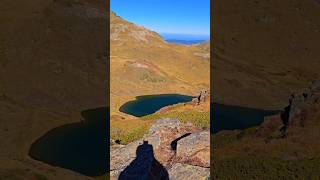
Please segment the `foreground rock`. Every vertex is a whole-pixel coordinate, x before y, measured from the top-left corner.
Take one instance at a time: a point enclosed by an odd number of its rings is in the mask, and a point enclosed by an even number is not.
[[[200,131],[190,124],[182,124],[179,120],[167,118],[158,120],[150,129],[148,133],[141,139],[119,148],[111,148],[111,154],[110,173],[111,179],[133,179],[137,178],[142,179],[167,179],[172,176],[176,179],[185,179],[184,176],[179,177],[179,172],[192,170],[192,177],[198,179],[202,177],[209,177],[208,171],[209,173],[210,155],[210,136],[209,131]],[[171,175],[167,173],[170,171]]]
[[[210,156],[210,135],[209,131],[201,131],[203,132],[196,133],[189,136],[179,141],[177,147],[177,153],[176,155],[179,162],[192,164],[192,165],[204,167],[210,167]]]
[[[169,170],[169,174],[170,180],[199,180],[197,179],[209,180],[210,178],[210,168],[206,168],[184,164],[177,163]]]
[[[116,154],[120,156],[119,163],[112,167],[114,168],[118,165],[119,170],[113,171],[111,175],[112,176],[117,177],[120,179],[165,179],[163,180],[169,179],[168,174],[165,168],[155,159],[152,145],[148,144],[148,141],[145,141],[137,147],[135,159],[130,160],[128,161],[121,161],[121,154]],[[121,152],[122,152],[127,149],[124,148]],[[129,148],[129,150],[132,149],[133,148]],[[125,156],[124,160],[127,158]]]

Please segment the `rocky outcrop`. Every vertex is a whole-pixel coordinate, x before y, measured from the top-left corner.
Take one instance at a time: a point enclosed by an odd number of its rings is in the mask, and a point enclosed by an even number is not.
[[[289,99],[289,105],[284,108],[283,112],[272,116],[266,117],[263,123],[257,128],[256,135],[260,137],[268,137],[277,135],[278,132],[281,132],[281,137],[286,137],[290,128],[293,127],[303,127],[307,126],[310,120],[314,113],[319,112],[319,109],[314,107],[320,104],[320,80],[313,82],[310,87],[299,92],[291,95]]]
[[[257,130],[255,134],[258,137],[269,137],[273,135],[274,133],[275,132],[280,131],[283,127],[283,122],[281,118],[281,114],[280,113],[275,115],[265,117],[263,122],[257,129]]]
[[[169,174],[170,180],[199,180],[197,179],[209,180],[210,178],[210,169],[186,164],[177,163],[169,170]]]
[[[185,176],[180,174],[180,172],[187,171],[191,173],[190,177],[198,179],[204,177],[209,177],[210,173],[209,165],[210,163],[210,136],[209,131],[201,131],[197,129],[191,124],[182,124],[179,120],[167,118],[157,120],[155,124],[150,128],[148,133],[141,139],[119,148],[111,148],[110,175],[111,179],[131,179],[137,177],[141,179],[185,179]]]
[[[168,174],[166,170],[157,160],[154,156],[153,146],[146,141],[135,143],[123,148],[121,148],[117,151],[112,152],[111,164],[111,179],[164,179],[168,179]]]
[[[210,91],[208,90],[202,90],[201,92],[200,90],[200,94],[196,97],[198,98],[194,98],[192,101],[192,104],[196,104],[198,105],[205,102],[209,101],[210,103]]]
[[[299,125],[304,126],[305,123],[304,118],[307,114],[307,109],[308,109],[315,104],[319,104],[320,102],[320,80],[316,81],[314,81],[310,87],[306,89],[301,92],[291,95],[291,96],[289,100],[289,105],[286,107],[282,117],[284,122],[287,127],[291,125]]]
[[[210,156],[210,135],[209,131],[203,131],[201,132],[192,134],[186,138],[182,139],[178,142],[177,147],[176,158],[177,158],[179,162],[191,164],[197,166],[206,167],[210,167]]]
[[[159,120],[150,128],[149,133],[144,136],[144,140],[146,140],[150,142],[154,147],[154,151],[155,155],[160,162],[164,165],[168,165],[168,164],[173,157],[175,153],[176,145],[177,140],[189,134],[197,131],[195,127],[192,126],[192,124],[181,124],[179,120],[167,118],[168,119],[161,119]]]

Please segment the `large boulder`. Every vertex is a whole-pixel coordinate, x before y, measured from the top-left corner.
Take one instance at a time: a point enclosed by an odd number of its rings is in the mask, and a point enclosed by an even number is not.
[[[277,137],[281,136],[287,138],[289,130],[295,127],[305,127],[309,125],[311,117],[319,111],[318,107],[320,103],[320,80],[313,82],[310,87],[303,90],[297,93],[292,94],[289,99],[289,103],[287,107],[286,106],[282,112],[278,114],[271,116],[265,117],[264,121],[257,129],[255,135],[259,137],[269,138],[273,136],[273,137]]]
[[[305,126],[307,122],[305,120],[310,110],[315,104],[319,104],[320,102],[320,80],[317,80],[312,83],[309,88],[303,90],[302,92],[296,93],[292,95],[291,96],[289,100],[289,104],[285,109],[284,113],[283,114],[283,120],[285,124],[287,127],[292,126]]]
[[[193,98],[192,102],[191,103],[191,104],[198,105],[205,102],[210,102],[210,90],[204,90],[200,91],[200,93],[197,98]]]
[[[127,145],[115,148],[111,148],[110,155],[111,159],[110,166],[110,179],[117,179],[169,179],[168,171],[170,168],[170,171],[177,180],[179,174],[175,174],[175,170],[183,171],[183,168],[187,169],[192,168],[194,177],[202,177],[204,170],[199,167],[191,168],[193,165],[205,167],[209,167],[210,161],[210,135],[208,130],[204,132],[200,131],[189,123],[187,124],[182,124],[179,120],[175,119],[165,118],[156,121],[147,134],[145,134],[143,138]],[[185,163],[180,166],[176,167],[176,163]],[[185,179],[182,176],[178,179]],[[185,164],[189,164],[191,166],[186,166]],[[207,172],[209,168],[205,168]],[[200,168],[199,172],[196,172]],[[195,176],[199,173],[199,176]]]
[[[177,163],[169,170],[169,174],[170,180],[209,180],[210,178],[210,168],[206,168],[195,166],[190,165],[186,164]]]
[[[161,163],[164,165],[168,164],[175,154],[174,148],[176,140],[186,135],[197,131],[197,129],[191,124],[181,124],[179,120],[175,119],[166,118],[164,119],[157,120],[155,124],[150,128],[149,133],[144,136],[144,140],[148,141],[153,145],[155,156],[159,161]]]
[[[137,147],[142,143],[140,141],[136,141],[125,146],[118,148],[111,148],[110,151],[110,169],[111,171],[124,169],[126,167],[130,164],[130,162],[134,160],[136,156],[136,151]]]
[[[177,146],[176,158],[178,162],[185,163],[197,166],[206,167],[210,167],[210,132],[208,131],[200,131],[202,132],[195,133],[188,136],[178,141]]]
[[[158,162],[154,156],[153,149],[152,145],[150,144],[146,141],[143,142],[143,143],[136,147],[135,158],[132,160],[128,160],[127,162],[121,161],[122,165],[117,167],[121,169],[111,171],[111,175],[112,179],[128,180],[135,179],[141,179],[145,180],[150,179],[150,180],[155,179],[168,180],[169,178],[167,170]],[[115,166],[113,166],[114,170]]]

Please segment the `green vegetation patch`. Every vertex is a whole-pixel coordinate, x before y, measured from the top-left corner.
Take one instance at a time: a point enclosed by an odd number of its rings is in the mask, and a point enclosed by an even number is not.
[[[213,144],[214,148],[217,148],[222,147],[227,144],[231,143],[237,140],[238,140],[237,136],[221,136],[211,135],[211,143]]]
[[[95,180],[106,180],[110,179],[110,174],[106,174],[106,175],[95,177]]]
[[[158,77],[150,73],[143,73],[141,77],[140,76],[140,80],[143,80],[154,83],[161,82],[165,82],[165,79],[160,77]]]
[[[143,137],[143,136],[149,129],[151,125],[151,123],[149,124],[142,124],[142,125],[131,128],[121,127],[123,128],[115,128],[111,129],[111,137],[112,139],[120,141],[120,144],[127,144],[134,141],[139,139]]]
[[[255,179],[266,179],[270,180],[287,179],[320,179],[320,159],[302,160],[293,160],[287,161],[278,159],[247,156],[247,157],[244,156],[227,159],[225,157],[223,160],[218,157],[213,156],[213,177],[216,179],[229,179],[231,180],[236,179],[240,180]]]
[[[33,172],[33,177],[34,175],[35,179],[40,180],[47,180],[49,179],[45,176],[36,172]]]
[[[178,119],[181,121],[179,122],[185,123],[189,122],[193,124],[195,126],[199,128],[205,128],[209,129],[210,127],[210,112],[203,112],[195,111],[189,110],[191,111],[185,111],[181,112],[177,111],[171,112],[164,114],[153,114],[145,116],[144,116],[140,119],[145,120],[154,120],[162,118],[173,118]]]

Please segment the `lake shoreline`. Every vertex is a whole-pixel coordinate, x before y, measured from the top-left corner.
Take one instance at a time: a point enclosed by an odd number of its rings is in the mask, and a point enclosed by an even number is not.
[[[215,134],[221,131],[226,130],[245,130],[245,129],[254,127],[258,126],[263,122],[265,117],[273,115],[281,112],[281,110],[268,110],[256,108],[249,107],[245,107],[234,105],[229,105],[217,103],[212,103],[210,104],[211,118],[210,117],[211,121],[210,120],[211,126],[211,132]]]
[[[181,103],[191,102],[194,97],[195,99],[195,96],[184,95],[180,94],[154,94],[152,95],[146,95],[136,96],[134,100],[128,101],[124,103],[124,104],[120,106],[119,111],[123,113],[137,117],[141,117],[147,115],[152,114],[164,107],[176,104]]]

